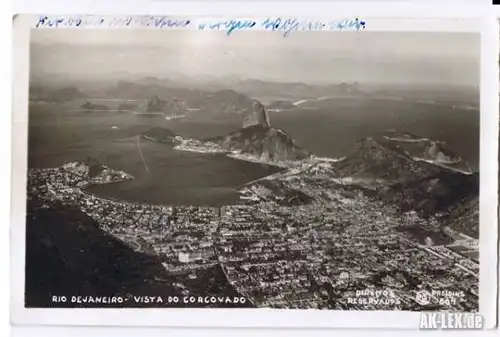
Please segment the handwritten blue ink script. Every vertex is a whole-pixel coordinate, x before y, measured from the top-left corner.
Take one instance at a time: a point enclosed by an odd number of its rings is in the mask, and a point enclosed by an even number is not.
[[[335,30],[353,29],[358,31],[366,28],[366,21],[357,18],[351,19],[345,19],[338,21],[332,21],[328,22],[320,21],[300,21],[295,18],[286,18],[286,19],[278,17],[273,19],[265,19],[261,25],[265,30],[282,31],[284,37],[288,37],[292,33],[298,31],[312,31]]]
[[[198,24],[198,30],[224,30],[228,36],[239,30],[257,28],[274,31],[282,31],[284,37],[290,36],[293,32],[300,31],[311,31],[334,30],[356,30],[358,31],[366,28],[366,21],[358,18],[350,19],[345,19],[338,21],[322,22],[324,21],[301,21],[296,18],[284,18],[279,17],[275,18],[267,18],[258,23],[257,21],[249,20],[235,20],[213,21],[203,22]]]
[[[57,16],[53,17],[45,16],[40,16],[36,25],[37,28],[82,27],[140,27],[164,29],[171,28],[183,28],[191,26],[195,29],[202,30],[212,30],[225,32],[226,36],[230,36],[236,32],[244,30],[258,29],[267,31],[280,32],[286,37],[290,36],[292,33],[300,31],[331,31],[354,30],[358,31],[366,28],[366,21],[358,18],[329,21],[300,20],[296,18],[284,18],[280,17],[270,18],[266,18],[262,20],[246,19],[204,20],[206,19],[180,19],[164,16],[125,16],[117,17],[95,16],[90,15],[78,17],[71,16],[69,17]]]
[[[138,16],[116,17],[104,17],[92,16],[72,17],[74,16],[66,17],[60,16],[56,17],[40,16],[36,25],[36,28],[56,28],[63,27],[67,28],[86,27],[132,27],[136,26],[141,27],[160,28],[158,29],[169,28],[186,27],[192,22],[186,18],[181,20],[163,16]]]
[[[229,37],[235,30],[247,29],[255,27],[257,23],[256,21],[248,20],[228,20],[224,21],[220,21],[212,22],[210,21],[206,23],[200,23],[197,28],[200,30],[208,29],[213,30],[226,30],[226,33]]]

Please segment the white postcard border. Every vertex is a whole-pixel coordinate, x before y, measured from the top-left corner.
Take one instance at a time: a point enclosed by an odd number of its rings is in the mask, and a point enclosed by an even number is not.
[[[24,307],[24,281],[25,235],[25,219],[27,148],[28,75],[29,55],[28,51],[30,23],[23,22],[25,17],[19,15],[14,22],[14,45],[12,138],[11,245],[11,319],[14,324],[27,325],[90,325],[94,326],[109,325],[132,326],[222,327],[319,328],[388,328],[411,329],[418,328],[420,312],[375,311],[332,311],[253,309],[176,309],[172,308],[150,309],[35,309]],[[365,18],[388,17],[408,17],[449,18],[458,17],[476,19],[480,22],[481,40],[481,105],[480,212],[480,311],[485,317],[486,327],[491,328],[496,324],[497,256],[498,240],[497,198],[498,108],[498,40],[496,19],[478,7],[465,7],[461,10],[450,10],[449,6],[418,7],[407,6],[398,10],[367,10],[358,3],[354,7],[323,4],[312,11],[310,5],[296,1],[283,7],[283,3],[264,8],[244,2],[248,10],[245,15],[273,15],[276,9],[288,8],[286,14],[317,18],[317,10],[324,12],[327,7],[331,13],[343,13],[332,17],[343,18],[352,14]],[[241,9],[224,12],[221,8],[231,9],[226,3],[219,7],[205,4],[201,9],[215,16],[239,16]],[[174,15],[193,12],[193,3],[170,5],[162,12]],[[200,7],[196,7],[193,14],[199,14]],[[376,8],[371,1],[368,8]],[[215,8],[219,10],[213,14]]]

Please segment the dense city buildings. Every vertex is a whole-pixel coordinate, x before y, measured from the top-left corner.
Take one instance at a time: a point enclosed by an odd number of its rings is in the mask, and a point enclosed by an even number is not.
[[[332,169],[331,162],[319,160],[315,163],[293,168],[247,184],[240,189],[241,203],[219,207],[172,206],[134,203],[95,196],[86,192],[86,187],[97,184],[120,183],[134,178],[126,173],[93,163],[70,163],[54,169],[30,169],[27,193],[47,202],[56,201],[77,207],[97,222],[100,228],[118,238],[136,251],[158,256],[168,274],[184,276],[176,285],[183,294],[190,294],[185,280],[195,280],[203,270],[219,267],[233,289],[256,307],[355,310],[432,310],[478,311],[478,240],[449,227],[443,229],[437,219],[421,217],[416,211],[402,212],[397,206],[378,200],[361,189],[354,188],[344,179],[334,179],[328,174]],[[433,294],[429,303],[418,303],[415,296],[421,290]]]

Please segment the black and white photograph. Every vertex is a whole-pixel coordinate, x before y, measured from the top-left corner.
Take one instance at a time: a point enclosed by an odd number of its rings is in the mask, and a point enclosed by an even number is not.
[[[29,308],[249,308],[379,311],[479,311],[480,80],[481,38],[479,32],[427,31],[340,31],[296,32],[287,37],[270,31],[242,30],[230,35],[216,30],[97,29],[31,29],[29,45],[29,80],[24,307]]]

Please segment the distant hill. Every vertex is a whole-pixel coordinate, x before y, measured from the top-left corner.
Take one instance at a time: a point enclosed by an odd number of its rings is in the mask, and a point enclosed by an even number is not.
[[[135,81],[133,82],[142,85],[154,85],[168,87],[176,87],[177,85],[174,81],[165,78],[163,79],[151,76],[147,76],[149,77],[142,78]]]
[[[125,99],[142,99],[147,96],[149,98],[137,106],[133,110],[144,113],[165,113],[165,115],[176,115],[185,116],[190,119],[199,121],[208,120],[229,120],[233,121],[242,120],[251,113],[255,112],[255,104],[262,105],[259,101],[245,94],[233,89],[224,89],[212,91],[207,86],[204,90],[198,89],[192,89],[184,88],[173,85],[170,80],[163,80],[153,77],[131,82],[121,81],[114,87],[108,90],[107,95],[114,98],[119,97]],[[278,101],[270,106],[278,108],[282,106],[288,108],[295,108],[294,104],[284,101]],[[118,110],[132,110],[128,106]],[[164,82],[168,82],[166,86]]]
[[[422,160],[470,173],[470,168],[467,162],[448,148],[445,143],[414,135],[407,132],[387,131],[382,133],[378,140],[385,145],[399,150],[411,157],[418,160]]]
[[[224,149],[230,151],[237,151],[242,154],[250,155],[261,160],[268,161],[293,161],[307,158],[311,155],[306,151],[300,148],[290,136],[281,130],[256,124],[252,126],[240,129],[227,135],[210,139],[208,141],[218,144]]]
[[[110,108],[108,106],[100,104],[95,104],[88,102],[87,102],[82,105],[81,106],[82,109],[92,111],[92,110],[97,111],[103,111],[110,110]]]
[[[247,96],[230,89],[226,89],[207,94],[206,98],[200,103],[200,109],[204,111],[205,114],[241,114],[249,111],[253,111],[254,100],[251,99]]]
[[[238,115],[253,110],[253,106],[255,101],[246,95],[231,89],[226,89],[215,91],[204,91],[179,87],[164,85],[166,80],[162,80],[154,78],[148,78],[134,82],[119,81],[117,85],[108,90],[107,96],[115,98],[118,97],[125,99],[144,99],[145,96],[149,98],[136,108],[141,112],[164,112],[168,114],[185,114],[190,110],[196,110],[196,113],[191,114],[193,118],[208,118],[221,117],[229,115]]]
[[[351,83],[346,83],[319,85],[315,85],[298,82],[288,82],[284,83],[251,79],[247,79],[232,84],[233,89],[251,96],[286,97],[295,99],[298,97],[309,98],[338,95],[352,94],[362,94],[362,88],[361,84],[357,82]]]
[[[166,102],[167,101],[159,99],[157,95],[152,95],[145,100],[140,104],[138,105],[137,110],[139,112],[161,112],[161,113],[165,112]]]
[[[31,101],[42,101],[56,103],[60,103],[74,100],[79,99],[86,98],[86,95],[75,87],[69,87],[57,89],[52,88],[48,87],[35,86],[30,88],[29,97]]]
[[[128,103],[126,100],[118,106],[118,110],[121,111],[135,111],[133,110],[137,109],[138,104],[134,103]]]
[[[165,128],[159,127],[155,127],[145,132],[140,135],[145,138],[153,140],[157,142],[164,143],[174,143],[175,141],[176,134],[170,130]]]
[[[437,142],[406,133],[398,133],[392,132],[390,139],[381,137],[363,139],[357,143],[352,153],[343,160],[332,163],[330,168],[321,171],[334,177],[338,176],[349,179],[354,183],[372,189],[372,193],[383,200],[398,206],[404,211],[413,210],[426,217],[431,216],[439,216],[445,219],[442,222],[463,232],[463,228],[469,228],[468,233],[473,236],[477,234],[477,230],[472,229],[466,222],[471,221],[477,217],[477,205],[479,194],[479,173],[466,173],[443,165],[421,160],[414,158],[426,155],[435,159],[445,155],[449,159],[458,160],[458,157],[445,149],[433,152],[428,150],[442,145]]]
[[[116,85],[109,88],[105,93],[106,97],[128,99],[137,99],[142,100],[146,98],[156,96],[161,100],[169,100],[175,98],[187,103],[190,108],[197,108],[201,101],[206,98],[206,93],[195,89],[190,89],[179,87],[166,87],[161,81],[147,79],[139,82],[119,81]]]
[[[368,185],[379,186],[386,186],[398,183],[405,183],[411,181],[418,180],[438,174],[441,170],[439,167],[426,162],[419,162],[410,157],[403,152],[386,145],[373,138],[367,138],[357,142],[352,153],[343,160],[334,164],[335,170],[342,176],[356,179],[364,182]]]
[[[213,104],[217,105],[210,98],[216,99],[223,97],[236,96],[235,93],[249,97],[281,97],[289,99],[306,98],[315,98],[327,96],[363,94],[362,85],[358,82],[317,85],[312,85],[299,82],[285,82],[285,83],[252,79],[241,80],[235,79],[207,79],[200,81],[193,79],[180,78],[176,80],[153,77],[144,77],[146,78],[118,82],[116,86],[109,88],[106,94],[113,97],[134,98],[138,99],[152,95],[156,95],[162,98],[178,97],[188,103],[191,108],[198,108],[197,102],[207,104],[207,108]]]
[[[182,117],[186,115],[188,112],[185,102],[176,97],[174,97],[167,101],[164,107],[164,111],[165,115],[172,116]]]
[[[143,85],[132,82],[124,81],[119,81],[116,86],[110,88],[107,92],[107,96],[111,97],[115,97],[127,99],[142,99],[149,96],[154,95],[161,95],[161,93],[165,92],[165,87],[157,85]]]
[[[160,99],[157,95],[152,95],[138,105],[133,109],[135,113],[154,114],[162,114],[166,116],[184,117],[187,113],[186,105],[182,101],[175,97],[171,99],[167,100]]]

